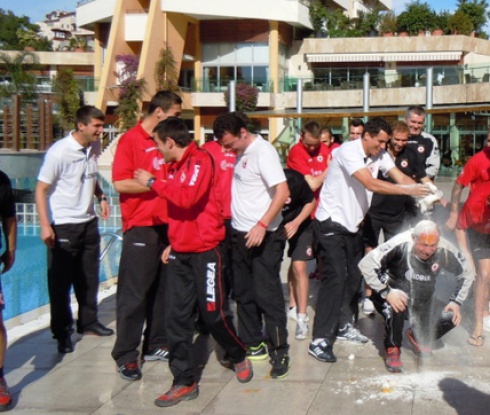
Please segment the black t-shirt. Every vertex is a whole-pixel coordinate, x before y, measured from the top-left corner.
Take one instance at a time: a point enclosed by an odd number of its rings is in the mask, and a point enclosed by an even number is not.
[[[302,174],[294,170],[288,169],[284,169],[285,174],[290,192],[290,196],[286,201],[282,211],[283,220],[282,224],[288,223],[298,216],[304,206],[305,205],[313,201],[314,197],[313,191],[311,189]],[[304,223],[309,221],[308,218]]]
[[[406,146],[406,148],[413,150],[417,156],[420,163],[424,166],[424,171],[426,167],[427,160],[434,150],[434,142],[430,139],[422,136],[421,134],[417,136],[410,136]]]
[[[2,171],[0,169],[0,216],[2,219],[9,218],[15,216],[15,202],[9,177]],[[2,240],[1,231],[0,232],[0,249],[2,245]]]
[[[397,195],[388,195],[374,193],[369,213],[373,218],[382,219],[387,218],[393,220],[403,220],[406,214],[414,214],[414,201],[411,196]],[[394,161],[396,166],[403,173],[416,181],[426,177],[425,166],[421,163],[420,159],[413,149],[406,147],[396,156]],[[394,183],[389,177],[385,176],[379,171],[378,179]]]

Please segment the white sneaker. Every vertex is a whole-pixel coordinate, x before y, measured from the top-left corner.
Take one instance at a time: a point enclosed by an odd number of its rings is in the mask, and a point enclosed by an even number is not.
[[[490,331],[490,315],[488,316],[483,318],[483,330],[486,331]]]
[[[373,302],[368,298],[364,298],[364,299],[362,302],[362,309],[364,314],[368,316],[371,315],[373,315],[375,312],[375,308]]]
[[[290,307],[287,312],[287,317],[295,321],[298,321],[297,308],[295,305],[294,307]]]
[[[304,320],[298,320],[297,322],[295,338],[299,340],[303,340],[307,338],[309,329],[307,322]]]
[[[337,335],[337,340],[345,340],[349,342],[359,344],[363,344],[368,343],[369,339],[361,333],[358,329],[354,327],[350,324],[347,324],[343,329],[339,329]]]

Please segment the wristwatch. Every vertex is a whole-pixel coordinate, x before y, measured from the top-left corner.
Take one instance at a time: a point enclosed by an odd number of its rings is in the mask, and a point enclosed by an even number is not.
[[[390,289],[387,285],[387,287],[383,289],[378,292],[381,297],[382,298],[386,300],[386,298],[390,290]]]
[[[156,180],[153,176],[151,179],[150,177],[147,181],[146,186],[150,188],[151,188],[154,183]]]

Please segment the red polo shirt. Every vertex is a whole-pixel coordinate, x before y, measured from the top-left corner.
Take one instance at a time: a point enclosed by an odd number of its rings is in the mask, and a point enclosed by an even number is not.
[[[134,172],[140,168],[150,172],[158,179],[165,179],[165,162],[155,143],[151,137],[142,127],[140,123],[126,132],[119,140],[113,164],[112,177],[113,182],[129,179],[133,179]],[[124,232],[136,226],[154,226],[168,223],[167,208],[166,200],[159,197],[153,189],[147,192],[134,194],[120,194],[120,202],[123,228]]]

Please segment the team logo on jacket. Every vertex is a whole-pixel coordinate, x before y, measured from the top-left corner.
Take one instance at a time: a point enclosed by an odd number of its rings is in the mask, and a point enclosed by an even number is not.
[[[402,160],[400,164],[402,168],[403,167],[404,168],[408,167],[408,161],[406,160]]]
[[[323,162],[323,156],[319,155],[318,157],[317,155],[317,161],[319,162]]]
[[[419,153],[423,153],[425,152],[425,148],[423,146],[419,146],[417,149],[417,150]]]
[[[432,264],[431,269],[433,273],[434,271],[434,273],[438,271],[439,269],[439,264],[437,263],[433,263],[435,264]]]
[[[180,182],[182,183],[184,182],[186,178],[186,174],[183,172],[180,177]]]
[[[154,157],[152,161],[153,168],[156,170],[160,170],[160,164],[161,164],[159,159],[158,157]]]
[[[207,311],[216,311],[216,293],[215,289],[216,273],[216,262],[207,264],[206,283],[206,307]]]

